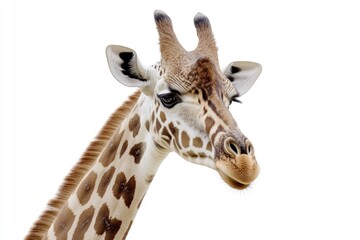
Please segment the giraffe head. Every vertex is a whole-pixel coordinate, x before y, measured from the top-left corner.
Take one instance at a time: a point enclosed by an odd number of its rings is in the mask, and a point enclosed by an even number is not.
[[[194,51],[186,51],[179,42],[173,30],[171,19],[163,11],[155,11],[154,16],[158,31],[160,40],[161,61],[151,67],[145,68],[140,62],[135,51],[129,48],[121,46],[108,46],[106,51],[110,69],[115,78],[125,85],[140,88],[144,96],[139,104],[146,105],[149,112],[148,120],[144,123],[152,139],[160,151],[174,151],[187,160],[211,167],[217,170],[224,181],[233,188],[244,189],[258,176],[259,169],[251,142],[242,133],[229,110],[229,105],[249,90],[261,72],[261,65],[251,62],[231,62],[223,72],[219,66],[216,46],[209,20],[205,15],[199,13],[195,16],[194,22],[199,40],[198,45]]]

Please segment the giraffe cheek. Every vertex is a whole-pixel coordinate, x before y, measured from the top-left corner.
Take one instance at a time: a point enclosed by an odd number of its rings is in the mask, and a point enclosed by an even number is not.
[[[105,172],[99,184],[97,192],[100,197],[103,197],[113,176],[115,171],[115,167],[111,167],[108,171]]]

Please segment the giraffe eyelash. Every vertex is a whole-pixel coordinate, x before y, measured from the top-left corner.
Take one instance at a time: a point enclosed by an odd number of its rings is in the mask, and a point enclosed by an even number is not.
[[[234,102],[242,104],[242,101],[238,99],[240,96],[238,93],[237,95],[233,96],[230,100],[230,104],[229,104],[230,106],[232,102]]]

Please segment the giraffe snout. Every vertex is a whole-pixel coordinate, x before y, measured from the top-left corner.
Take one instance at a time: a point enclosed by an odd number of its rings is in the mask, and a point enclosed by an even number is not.
[[[258,165],[255,157],[253,145],[248,139],[244,138],[244,140],[236,141],[232,136],[224,137],[223,144],[223,148],[217,155],[216,166],[219,173],[223,180],[229,185],[234,188],[239,189],[243,189],[247,187],[255,180],[259,173],[260,169]]]

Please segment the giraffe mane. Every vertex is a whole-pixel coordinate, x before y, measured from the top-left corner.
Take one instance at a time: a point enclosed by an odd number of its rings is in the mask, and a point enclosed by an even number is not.
[[[90,144],[76,165],[72,169],[68,175],[67,175],[54,198],[49,201],[48,205],[48,209],[44,211],[36,222],[35,222],[25,240],[30,240],[43,239],[47,230],[49,229],[52,223],[61,210],[63,206],[80,182],[81,180],[89,170],[95,162],[116,130],[118,129],[122,122],[128,115],[135,105],[139,97],[141,92],[138,90],[127,99],[109,118],[94,140]]]

